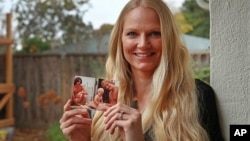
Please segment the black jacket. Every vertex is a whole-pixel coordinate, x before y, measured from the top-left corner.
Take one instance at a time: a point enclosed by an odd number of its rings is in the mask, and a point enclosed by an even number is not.
[[[224,140],[221,133],[220,123],[219,122],[217,109],[215,97],[215,93],[211,86],[210,86],[202,81],[197,79],[196,81],[196,85],[197,89],[200,111],[200,117],[201,121],[200,121],[203,127],[204,128],[205,128],[209,135],[210,139],[210,141],[224,141]]]

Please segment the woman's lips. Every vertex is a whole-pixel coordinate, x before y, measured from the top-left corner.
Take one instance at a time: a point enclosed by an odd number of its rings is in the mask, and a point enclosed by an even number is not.
[[[149,57],[153,55],[155,53],[133,53],[138,57]]]

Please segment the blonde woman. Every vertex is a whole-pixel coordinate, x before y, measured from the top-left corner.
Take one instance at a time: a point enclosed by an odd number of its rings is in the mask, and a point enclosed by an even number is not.
[[[62,131],[69,140],[76,141],[86,141],[90,140],[97,141],[186,141],[222,141],[214,98],[212,88],[200,81],[195,81],[191,67],[189,54],[180,37],[180,33],[176,25],[173,17],[167,5],[162,0],[130,0],[121,12],[119,17],[113,29],[110,39],[110,45],[109,56],[106,65],[106,69],[107,79],[119,80],[119,86],[118,103],[108,108],[105,112],[97,111],[93,120],[89,119],[85,109],[70,110],[70,100],[64,105],[64,113],[60,121]]]
[[[118,92],[118,88],[119,87],[115,86],[114,82],[108,80],[104,80],[101,82],[101,86],[105,89],[109,91],[108,94],[109,99],[108,103],[111,105],[113,105],[117,103]]]

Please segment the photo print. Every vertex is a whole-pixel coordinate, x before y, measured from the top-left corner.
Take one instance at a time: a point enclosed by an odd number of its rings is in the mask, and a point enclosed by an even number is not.
[[[71,95],[72,101],[71,105],[72,109],[79,108],[85,108],[89,110],[99,110],[104,111],[109,107],[117,103],[118,93],[119,81],[101,79],[99,78],[90,77],[82,76],[75,76],[73,80],[73,84],[72,93]]]

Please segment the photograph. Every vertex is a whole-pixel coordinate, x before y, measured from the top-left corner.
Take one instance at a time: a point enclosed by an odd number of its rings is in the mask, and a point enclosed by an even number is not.
[[[109,107],[117,103],[118,92],[118,88],[119,84],[118,81],[101,79],[101,78],[88,77],[84,76],[75,76],[73,80],[73,83],[71,97],[72,101],[71,106],[72,109],[81,108],[85,108],[89,110],[99,110],[104,111]]]

